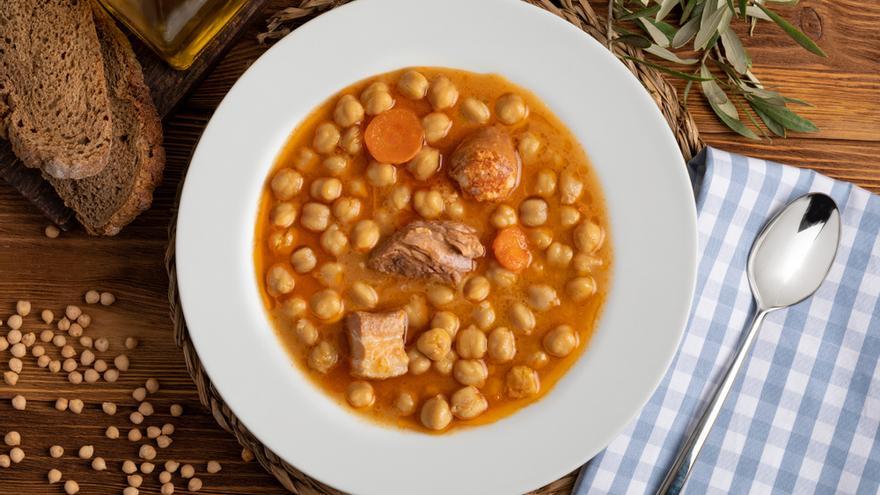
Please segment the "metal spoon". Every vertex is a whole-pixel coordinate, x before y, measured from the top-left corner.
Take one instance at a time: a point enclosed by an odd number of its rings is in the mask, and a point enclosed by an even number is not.
[[[756,238],[749,255],[747,267],[748,279],[756,302],[757,310],[750,327],[740,343],[730,366],[703,414],[683,444],[665,478],[656,493],[662,495],[679,493],[686,481],[754,342],[763,319],[768,313],[799,303],[814,293],[826,277],[837,252],[840,235],[840,214],[833,199],[821,193],[810,193],[796,199],[770,220]]]

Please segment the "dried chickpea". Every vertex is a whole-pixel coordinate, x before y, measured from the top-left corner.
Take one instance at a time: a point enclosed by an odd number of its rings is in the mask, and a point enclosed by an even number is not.
[[[35,345],[31,350],[31,352],[33,356],[38,358],[45,355],[46,351],[45,349],[46,348],[41,345]]]
[[[446,400],[442,395],[436,395],[425,402],[422,407],[420,415],[420,419],[423,425],[428,428],[434,430],[443,430],[449,425],[452,419],[452,414],[449,405]]]
[[[490,218],[491,225],[497,229],[502,229],[516,224],[518,219],[516,211],[513,207],[503,204],[496,207]]]
[[[47,343],[51,342],[54,337],[54,332],[51,330],[44,330],[39,333],[39,338],[41,342]],[[4,341],[4,339],[0,339],[0,341]],[[5,349],[0,349],[0,350],[4,350]]]
[[[378,303],[378,294],[374,288],[368,284],[362,281],[354,281],[349,290],[349,298],[355,306],[370,308],[374,308]]]
[[[73,480],[66,480],[64,486],[65,493],[68,495],[76,495],[79,491],[79,486],[77,482]]]
[[[107,468],[106,461],[101,457],[95,457],[92,461],[91,466],[93,470],[98,471],[105,471]]]
[[[100,296],[100,304],[106,306],[110,306],[116,302],[116,297],[113,293],[107,292],[102,292]]]
[[[33,332],[29,332],[25,334],[22,337],[21,343],[22,343],[27,347],[29,347],[33,345],[36,341],[36,336]]]
[[[144,474],[150,474],[154,471],[155,467],[154,463],[148,462],[142,462],[140,466],[140,471]]]
[[[341,137],[339,146],[342,150],[351,155],[356,155],[360,153],[362,149],[363,143],[360,127],[354,126],[345,130]]]
[[[368,182],[375,187],[382,187],[391,185],[395,183],[397,179],[397,168],[391,164],[381,163],[374,161],[372,161],[367,167],[365,174]]]
[[[364,104],[366,114],[371,115],[377,115],[390,109],[393,107],[395,102],[390,93],[386,92],[375,92],[368,98]]]
[[[178,417],[182,416],[183,412],[183,407],[179,404],[173,404],[170,408],[170,413],[172,417]]]
[[[364,117],[364,109],[361,103],[352,95],[346,94],[339,99],[334,110],[334,121],[341,127],[349,127],[362,121]]]
[[[143,444],[139,449],[139,458],[149,461],[155,459],[157,453],[156,449],[152,446],[148,444]]]
[[[530,227],[536,227],[546,223],[548,216],[548,206],[545,200],[540,198],[530,198],[525,200],[520,204],[519,211],[519,217],[523,225]]]
[[[313,313],[319,318],[323,320],[328,320],[337,317],[343,312],[344,306],[342,300],[337,292],[332,289],[325,289],[314,293],[310,300],[310,307]]]
[[[8,362],[8,366],[11,371],[17,374],[21,373],[23,369],[23,363],[20,358],[16,357],[12,357]],[[15,345],[21,345],[20,343]]]
[[[471,385],[479,387],[483,386],[488,376],[488,369],[485,363],[482,359],[458,359],[453,366],[453,376],[459,383],[466,386]]]
[[[146,388],[142,387],[138,387],[132,392],[132,396],[136,401],[141,402],[145,400],[147,395],[147,391]]]
[[[145,382],[145,388],[150,394],[154,394],[158,392],[160,388],[160,384],[158,380],[154,378],[148,378]]]
[[[431,366],[431,360],[429,359],[416,349],[413,348],[407,351],[408,359],[409,357],[408,372],[413,375],[419,375],[425,373]]]
[[[211,460],[213,461],[208,461],[206,465],[206,471],[210,474],[215,474],[221,471],[223,469],[222,468],[221,464],[217,461]]]
[[[362,408],[371,406],[375,401],[375,394],[372,386],[367,381],[357,381],[350,383],[346,390],[346,399],[351,406],[357,408]]]
[[[467,97],[462,102],[460,112],[465,119],[473,123],[484,124],[488,122],[491,117],[489,107],[485,103],[473,97]]]
[[[592,253],[600,248],[604,239],[604,231],[599,225],[594,222],[589,220],[585,220],[576,227],[573,232],[575,245],[580,252],[587,253]]]
[[[355,224],[352,230],[351,235],[352,246],[357,250],[363,252],[370,251],[378,242],[380,235],[380,231],[378,226],[374,220],[362,220]]]
[[[51,359],[48,355],[44,354],[40,356],[39,356],[37,360],[37,365],[41,368],[47,368],[51,361]]]
[[[285,201],[290,199],[300,192],[303,185],[304,180],[301,174],[290,168],[282,168],[274,175],[270,183],[270,186],[275,197],[280,200]]]
[[[332,175],[340,175],[348,168],[349,160],[345,155],[331,155],[323,160],[322,163],[323,167]],[[341,193],[341,187],[340,189],[340,195]]]
[[[452,121],[445,113],[439,112],[433,112],[423,117],[421,121],[424,131],[426,140],[429,144],[433,144],[445,138],[452,126]]]
[[[15,431],[9,431],[4,437],[4,442],[6,446],[13,447],[21,445],[21,436],[19,432]]]
[[[439,170],[441,162],[441,156],[438,149],[425,146],[408,162],[407,169],[416,179],[424,181],[433,176]]]
[[[60,236],[61,230],[56,226],[51,224],[46,226],[44,230],[44,234],[47,238],[54,239]]]
[[[308,361],[309,367],[321,373],[325,373],[331,369],[337,362],[339,357],[337,349],[333,345],[326,341],[321,341],[310,350]]]
[[[540,383],[538,373],[533,369],[523,365],[518,365],[511,368],[506,375],[506,382],[507,394],[512,398],[523,398],[535,395],[540,391]]]
[[[551,355],[557,357],[564,357],[570,354],[578,345],[579,340],[578,335],[570,325],[560,325],[546,333],[542,341],[544,349]]]
[[[198,492],[203,487],[203,483],[201,479],[197,478],[191,478],[187,484],[187,490],[191,492]]]
[[[454,106],[458,98],[459,93],[453,82],[445,76],[440,76],[430,83],[427,93],[428,99],[434,109],[439,110],[445,109]]]
[[[323,249],[328,253],[338,257],[339,256],[347,251],[349,246],[349,240],[338,224],[331,224],[321,235],[319,241]]]
[[[415,399],[411,393],[406,392],[402,392],[397,395],[394,401],[394,405],[400,414],[404,416],[408,416],[414,412],[416,407],[416,403]]]
[[[555,267],[566,268],[570,263],[574,253],[571,247],[562,243],[553,241],[547,249],[546,256],[548,264]]]
[[[129,460],[124,460],[122,466],[122,471],[126,474],[131,475],[137,472],[137,466],[133,461]],[[135,485],[132,483],[130,479],[129,481],[130,484]],[[139,482],[136,486],[140,486]],[[139,476],[138,474],[138,478],[142,478]],[[142,482],[142,479],[138,480]]]
[[[314,180],[310,186],[310,195],[317,200],[328,203],[333,201],[340,197],[342,192],[342,182],[333,176],[328,178],[319,178]]]
[[[314,149],[319,153],[328,154],[332,152],[337,146],[340,140],[340,130],[332,123],[326,122],[317,126],[312,144]]]
[[[130,364],[130,360],[126,355],[122,354],[114,357],[114,366],[121,371],[128,371]]]
[[[426,95],[428,88],[428,82],[426,77],[417,71],[409,70],[401,75],[397,82],[397,89],[402,95],[410,99],[417,100],[421,99]]]
[[[438,217],[445,211],[445,204],[442,196],[437,190],[420,190],[415,192],[413,199],[413,205],[418,214],[427,219],[433,219]]]
[[[109,439],[118,439],[120,435],[120,433],[119,429],[115,426],[110,425],[105,431],[105,436]]]
[[[577,277],[570,280],[566,283],[565,290],[570,299],[576,302],[580,302],[586,300],[596,292],[596,284],[593,278],[588,276],[584,276],[582,277]]]
[[[272,224],[277,227],[284,228],[290,227],[295,222],[297,215],[297,210],[294,204],[287,202],[283,202],[276,205],[272,210],[270,216],[271,216]]]
[[[62,477],[62,472],[57,469],[51,469],[48,473],[47,477],[49,484],[53,484],[58,482],[60,481]]]
[[[8,454],[0,454],[0,468],[8,468],[11,466],[12,462]]]
[[[79,458],[84,460],[91,459],[94,454],[94,446],[90,445],[86,445],[79,448],[78,454]]]
[[[457,418],[465,420],[477,417],[488,409],[488,402],[486,399],[475,386],[465,386],[454,393],[451,398],[451,412]]]
[[[170,482],[172,478],[172,473],[171,473],[167,471],[162,471],[159,475],[158,479],[160,483],[165,484]]]
[[[10,350],[10,354],[16,358],[23,358],[27,353],[27,348],[24,343],[19,342],[11,346]],[[65,346],[62,350],[62,355],[68,354],[64,357],[70,357],[75,354],[75,350],[70,346]]]
[[[420,352],[433,361],[438,361],[446,357],[451,349],[452,341],[450,335],[445,329],[439,328],[434,328],[421,334],[417,341],[417,347]]]
[[[17,464],[22,462],[25,457],[24,451],[19,447],[14,447],[10,449],[8,456],[9,455],[11,462]]]
[[[342,223],[347,223],[355,219],[360,215],[361,203],[359,199],[347,197],[341,197],[334,202],[332,206],[333,215]]]
[[[295,284],[293,276],[287,268],[287,267],[281,264],[276,264],[271,267],[267,273],[267,287],[269,291],[275,294],[287,294],[293,291]]]
[[[468,279],[463,288],[463,294],[465,298],[473,302],[478,302],[487,298],[491,289],[489,280],[485,277],[480,275],[476,275]]]
[[[21,316],[17,314],[9,316],[7,320],[7,324],[12,330],[16,331],[20,329],[22,325],[23,321]]]
[[[303,205],[300,221],[301,225],[307,229],[314,232],[321,232],[325,230],[329,223],[330,215],[330,211],[329,207],[320,203],[310,202]]]
[[[487,348],[487,339],[485,334],[473,325],[458,332],[455,343],[455,347],[458,354],[461,358],[468,359],[480,359],[485,355]]]
[[[541,147],[541,142],[533,133],[525,133],[520,138],[517,145],[518,152],[522,160],[526,163],[532,162],[536,159]]]
[[[19,374],[13,371],[6,371],[3,375],[4,381],[7,385],[14,386],[17,384],[19,378]]]
[[[84,379],[86,383],[95,383],[100,379],[100,374],[96,370],[92,369],[87,369],[83,374]]]
[[[16,304],[16,313],[23,317],[29,315],[32,308],[30,301],[24,300],[19,300]]]
[[[41,318],[43,322],[47,324],[51,324],[54,320],[54,314],[51,310],[47,309],[43,309],[41,313]]]
[[[455,293],[453,289],[445,285],[431,284],[425,290],[425,294],[431,305],[438,308],[443,307],[453,302],[455,298]]]
[[[495,320],[496,315],[492,306],[488,301],[484,301],[475,307],[472,313],[472,317],[476,326],[483,330],[486,330],[491,327]]]

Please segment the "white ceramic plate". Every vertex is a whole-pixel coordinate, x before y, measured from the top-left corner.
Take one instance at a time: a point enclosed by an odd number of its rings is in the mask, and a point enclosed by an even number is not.
[[[235,413],[264,444],[300,470],[337,488],[358,494],[517,493],[538,487],[571,471],[601,450],[637,413],[659,382],[676,349],[688,313],[695,276],[696,233],[694,201],[679,150],[662,116],[638,81],[595,40],[551,14],[516,0],[361,0],[327,13],[291,33],[254,63],[229,92],[204,132],[186,177],[177,226],[177,272],[184,313],[199,356],[218,391]],[[545,399],[493,424],[438,436],[385,428],[366,421],[340,407],[304,378],[277,342],[261,304],[252,260],[253,238],[259,196],[266,175],[294,126],[317,105],[348,84],[378,73],[412,65],[453,67],[473,71],[498,73],[536,93],[578,136],[600,177],[608,205],[615,259],[612,287],[599,328],[585,353]]]

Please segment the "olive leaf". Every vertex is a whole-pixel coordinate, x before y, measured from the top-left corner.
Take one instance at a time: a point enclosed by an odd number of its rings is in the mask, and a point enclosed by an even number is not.
[[[798,115],[783,105],[777,105],[768,100],[755,96],[751,96],[746,98],[753,106],[759,109],[771,119],[779,124],[786,129],[799,132],[815,132],[819,130],[812,122]]]
[[[726,56],[737,72],[741,74],[745,74],[751,65],[751,60],[748,54],[745,50],[740,40],[729,26],[721,31],[720,39]]]
[[[700,75],[703,79],[701,85],[703,92],[713,109],[735,119],[739,118],[737,110],[735,106],[730,100],[727,95],[715,81],[713,76],[707,67],[703,65],[700,70]]]
[[[665,60],[675,63],[686,65],[694,64],[699,60],[695,58],[691,58],[683,59],[667,49],[654,44],[644,49],[645,51]]]
[[[727,24],[732,16],[732,12],[725,7],[717,10],[710,14],[708,18],[702,21],[699,29],[694,40],[694,49],[699,50],[707,48],[710,44],[710,42]],[[715,0],[708,0],[710,4]],[[704,8],[704,15],[707,9]]]
[[[786,137],[786,129],[781,125],[775,121],[753,104],[753,102],[749,101],[750,106],[759,117],[768,129],[774,134],[780,137]]]
[[[683,79],[691,81],[703,81],[704,79],[698,76],[671,69],[662,65],[656,64],[646,60],[628,56],[623,56],[622,59],[630,60],[656,69],[667,74]]]
[[[652,22],[644,18],[637,18],[636,20],[642,25],[645,31],[653,40],[656,44],[662,47],[667,47],[670,45],[670,41],[664,32]]]
[[[679,0],[660,0],[659,9],[656,16],[656,21],[662,21],[665,17],[679,2]]]
[[[757,6],[793,39],[804,48],[815,54],[823,57],[827,57],[824,51],[811,39],[786,20],[774,12],[769,10],[758,2]]]
[[[614,41],[624,43],[631,46],[644,49],[649,47],[653,45],[654,46],[650,40],[641,36],[633,34],[625,35],[616,38]]]
[[[679,48],[687,44],[695,35],[699,29],[700,21],[699,17],[694,17],[686,22],[678,31],[671,42],[671,46],[674,48]]]
[[[646,17],[652,16],[660,10],[660,5],[655,5],[624,15],[618,18],[621,21],[633,20],[637,18]]]

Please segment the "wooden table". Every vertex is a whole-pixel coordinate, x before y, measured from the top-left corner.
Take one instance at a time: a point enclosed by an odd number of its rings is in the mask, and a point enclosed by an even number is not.
[[[132,368],[114,384],[72,386],[61,373],[54,375],[36,366],[35,359],[28,355],[20,382],[14,387],[0,385],[0,434],[17,429],[24,438],[25,461],[7,470],[0,469],[0,494],[62,493],[61,487],[46,485],[46,473],[53,466],[80,483],[83,493],[120,493],[126,482],[119,468],[122,460],[137,457],[137,443],[103,438],[104,429],[112,424],[128,431],[128,413],[135,409],[131,391],[151,376],[159,379],[163,389],[151,399],[158,413],[146,423],[160,425],[173,419],[176,426],[173,445],[160,453],[159,459],[194,463],[206,485],[202,493],[252,494],[284,493],[280,486],[254,462],[242,463],[237,442],[217,426],[209,413],[200,406],[181,354],[172,342],[163,259],[177,188],[200,131],[231,84],[264,49],[254,39],[259,23],[236,44],[220,64],[175,113],[165,126],[167,165],[164,183],[157,191],[153,207],[116,238],[98,240],[76,231],[51,240],[43,236],[44,218],[8,185],[0,183],[0,319],[12,314],[16,299],[29,299],[37,312],[47,307],[59,314],[66,304],[81,303],[84,291],[93,288],[115,292],[119,301],[110,308],[88,306],[94,321],[85,333],[111,337],[110,359],[120,351],[123,336],[136,336],[142,341],[138,350],[128,352]],[[821,60],[796,46],[774,26],[763,22],[747,43],[757,63],[754,72],[769,86],[778,86],[785,94],[811,101],[816,107],[798,109],[821,128],[820,133],[762,142],[749,142],[722,128],[699,96],[690,100],[692,110],[706,143],[732,151],[816,169],[833,177],[846,180],[880,193],[880,39],[875,28],[880,22],[880,4],[850,0],[805,0],[795,7],[778,9],[816,39],[830,57]],[[92,443],[109,464],[108,472],[96,473],[75,456],[76,448]],[[83,398],[87,409],[81,416],[53,410],[57,397]],[[28,400],[27,412],[14,411],[9,398],[22,393]],[[100,412],[100,401],[118,402],[120,411],[112,418]],[[50,459],[46,449],[57,442],[68,450],[63,459]],[[187,412],[181,419],[167,416],[169,404],[182,402]],[[220,460],[224,471],[215,475],[204,474],[206,460]],[[157,470],[145,484],[142,493],[158,493]],[[36,316],[30,316],[28,328],[43,329]],[[184,492],[181,480],[175,477],[178,493]],[[285,3],[279,2],[269,7],[267,14]],[[0,353],[3,363],[10,357],[8,351]]]

